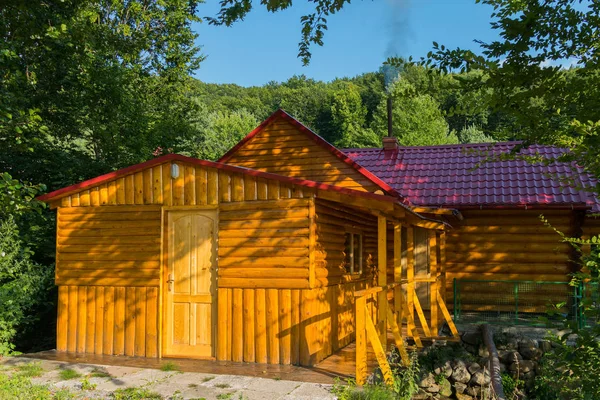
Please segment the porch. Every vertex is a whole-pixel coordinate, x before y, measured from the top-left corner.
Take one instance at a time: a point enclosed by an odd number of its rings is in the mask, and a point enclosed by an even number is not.
[[[265,364],[225,361],[177,358],[151,358],[94,354],[84,354],[61,352],[53,350],[24,354],[19,356],[33,360],[43,360],[82,365],[98,365],[137,368],[146,368],[160,370],[164,364],[173,364],[182,372],[188,372],[221,375],[232,375],[324,384],[334,384],[337,378],[342,381],[355,378],[356,364],[356,343],[352,342],[314,366],[310,367],[276,364]],[[367,371],[372,372],[378,365],[377,358],[372,346],[368,345],[367,350]],[[388,349],[394,342],[392,331],[387,331],[387,338]],[[422,343],[426,346],[432,343],[433,338],[425,338]],[[451,337],[439,338],[452,341]],[[417,347],[409,347],[410,352]],[[403,328],[405,335],[406,327]]]

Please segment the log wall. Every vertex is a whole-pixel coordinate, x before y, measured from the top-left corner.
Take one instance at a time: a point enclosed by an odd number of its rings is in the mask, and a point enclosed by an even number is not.
[[[587,216],[584,220],[582,228],[583,232],[582,238],[589,238],[595,236],[600,235],[600,216]]]
[[[451,309],[453,305],[453,279],[482,280],[511,280],[568,282],[570,246],[560,242],[559,236],[550,228],[543,225],[538,216],[543,213],[554,227],[568,233],[572,232],[574,214],[570,211],[550,210],[546,211],[524,210],[462,210],[464,220],[451,223],[454,228],[447,233],[446,261],[447,273],[446,285],[447,303]],[[489,296],[491,302],[497,301],[493,292],[493,284],[471,285],[471,290],[462,295],[481,299]],[[538,308],[529,311],[544,312],[552,296],[547,293],[541,293],[539,297],[526,299],[531,303],[536,303]]]
[[[220,208],[219,223],[219,271],[219,287],[238,288],[259,288],[270,289],[275,288],[298,289],[309,287],[309,207],[312,200],[300,198],[221,204]]]
[[[352,279],[345,271],[344,262],[344,253],[345,233],[347,230],[363,234],[363,273],[361,277],[353,278],[372,279],[377,260],[377,217],[346,207],[337,203],[316,199],[315,205],[316,235],[315,261],[316,279],[318,286],[329,286],[348,281]]]
[[[269,346],[268,361],[276,362],[291,360],[291,332],[287,340],[282,332],[299,331],[299,326],[287,326],[289,319],[299,314],[299,307],[292,312],[292,299],[300,304],[300,289],[309,287],[309,212],[314,190],[240,174],[178,162],[180,172],[178,178],[171,179],[171,161],[65,197],[53,203],[58,209],[56,282],[59,287],[59,301],[57,327],[57,351],[154,357],[159,355],[160,322],[161,242],[161,206],[214,206],[220,210],[219,235],[219,296],[219,316],[224,308],[231,307],[225,314],[236,318],[219,319],[219,323],[218,342],[231,344],[228,334],[235,331],[259,344],[277,342],[283,346],[277,353]],[[239,324],[242,309],[247,318],[265,316],[265,324],[258,324],[255,337],[254,324]],[[239,298],[248,300],[252,292],[254,310],[243,308]]]
[[[327,150],[313,141],[296,127],[284,120],[276,120],[239,149],[226,162],[231,164],[297,178],[305,179],[360,190],[373,192],[379,188],[364,176],[357,172],[355,168],[343,162]]]
[[[582,238],[587,239],[600,235],[600,215],[590,215],[586,216],[583,222],[582,231]],[[582,248],[582,252],[589,253],[590,251],[590,246],[585,244]]]

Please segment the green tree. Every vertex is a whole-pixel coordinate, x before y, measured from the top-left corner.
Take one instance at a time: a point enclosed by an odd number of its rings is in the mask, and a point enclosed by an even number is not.
[[[198,135],[190,140],[183,142],[180,146],[184,151],[194,157],[210,160],[217,160],[236,144],[260,123],[255,116],[243,109],[238,111],[219,111],[210,113],[200,116],[196,123],[198,126]]]
[[[351,83],[340,83],[339,88],[330,95],[331,125],[330,130],[336,134],[334,144],[338,147],[342,148],[363,147],[376,147],[380,145],[381,139],[370,129],[365,127],[367,111],[366,107],[363,105],[360,92],[357,86]]]
[[[0,176],[0,355],[6,355],[15,350],[17,336],[23,336],[32,329],[32,325],[49,312],[51,301],[51,293],[53,270],[52,266],[43,266],[32,259],[33,253],[25,241],[34,241],[40,233],[40,226],[46,223],[42,214],[44,204],[33,199],[44,187],[31,185],[14,179],[5,172]]]
[[[410,146],[416,146],[450,144],[458,143],[458,139],[454,133],[449,131],[448,125],[443,116],[438,103],[430,95],[417,93],[415,87],[405,79],[401,78],[390,85],[388,89],[393,101],[392,111],[393,127],[393,134],[398,140],[401,145]],[[387,105],[384,98],[379,105],[374,119],[373,130],[387,136]]]
[[[568,147],[572,151],[559,158],[564,161],[574,161],[594,176],[600,177],[600,114],[600,55],[597,38],[600,34],[600,5],[596,2],[582,2],[578,0],[528,1],[502,0],[484,0],[480,2],[494,7],[492,28],[498,31],[500,39],[488,43],[480,42],[481,52],[460,49],[448,49],[436,43],[428,61],[446,71],[466,70],[479,72],[472,80],[461,81],[464,93],[474,93],[484,87],[490,89],[483,93],[480,103],[494,112],[499,112],[511,118],[514,138],[525,140],[525,145],[532,143],[543,143]]]
[[[485,135],[485,133],[478,127],[474,125],[465,128],[458,132],[457,136],[460,143],[491,143],[495,141],[489,136]]]
[[[142,1],[63,1],[50,5],[46,2],[10,0],[0,9],[0,96],[0,142],[4,146],[0,158],[0,170],[7,170],[20,179],[37,167],[37,152],[75,154],[88,159],[73,176],[66,177],[71,182],[96,172],[95,164],[101,171],[148,158],[151,154],[147,150],[163,143],[164,133],[155,129],[167,118],[173,126],[187,129],[185,121],[193,105],[185,95],[189,73],[197,68],[202,57],[194,43],[196,36],[191,29],[191,23],[198,20],[196,16],[197,1],[190,0]],[[15,159],[28,162],[29,169],[16,168]]]

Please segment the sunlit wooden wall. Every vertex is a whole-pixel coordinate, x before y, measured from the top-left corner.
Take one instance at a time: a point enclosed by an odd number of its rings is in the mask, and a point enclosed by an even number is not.
[[[160,208],[155,206],[123,206],[119,207],[62,207],[58,210],[56,282],[59,288],[57,335],[57,351],[103,354],[120,354],[153,357],[158,356],[158,294],[160,273],[161,217]]]
[[[554,227],[571,235],[574,224],[574,214],[569,210],[466,210],[462,212],[465,220],[452,223],[454,229],[448,230],[446,251],[447,273],[446,288],[449,308],[453,306],[453,279],[484,280],[510,280],[567,282],[570,267],[568,261],[572,251],[569,245],[561,242],[559,237],[555,232],[540,221],[539,215],[544,214]],[[491,305],[498,301],[498,294],[491,285],[471,285],[461,291],[463,298],[470,296],[479,300],[489,298]],[[538,305],[537,309],[527,310],[543,312],[549,303],[551,295],[545,293],[536,298],[522,299]],[[562,296],[554,288],[555,296]]]
[[[296,127],[281,118],[274,121],[226,160],[226,163],[269,172],[287,176],[310,180],[357,190],[373,192],[379,188],[355,169],[340,160],[329,151],[320,146],[303,133]]]
[[[161,206],[218,206],[220,215],[219,232],[219,298],[219,312],[228,316],[239,310],[238,292],[258,299],[254,308],[258,322],[263,314],[271,327],[256,337],[256,343],[299,343],[299,326],[287,327],[295,295],[300,303],[300,288],[309,288],[309,212],[313,191],[309,189],[215,169],[178,162],[180,173],[178,178],[171,179],[171,161],[65,197],[54,203],[58,208],[56,283],[59,287],[57,350],[70,352],[155,357],[159,355],[160,319]],[[255,333],[254,324],[240,327],[234,318],[219,318],[220,326],[226,323],[225,330],[219,329],[217,342],[232,344],[232,333],[248,336],[250,332]],[[285,349],[279,349],[284,358],[269,355],[269,360],[288,363]]]

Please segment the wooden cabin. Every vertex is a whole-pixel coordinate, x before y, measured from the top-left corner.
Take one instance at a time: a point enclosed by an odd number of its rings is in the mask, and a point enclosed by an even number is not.
[[[593,213],[600,213],[600,200],[577,187],[593,185],[593,180],[579,170],[565,164],[533,165],[522,159],[483,162],[488,156],[509,152],[519,142],[415,147],[400,147],[395,138],[383,138],[383,148],[337,149],[280,109],[218,161],[298,178],[324,180],[329,183],[366,191],[384,193],[389,196],[402,196],[416,211],[433,218],[441,218],[452,226],[447,235],[446,259],[447,275],[445,283],[448,306],[453,307],[453,280],[481,281],[486,280],[567,282],[578,266],[571,261],[575,255],[570,245],[560,243],[556,232],[542,223],[539,217],[542,213],[554,227],[574,237],[600,235],[600,220],[593,217]],[[505,290],[491,283],[472,285],[466,296],[477,300],[476,310],[484,310],[489,306],[482,299],[489,298],[489,304],[495,304],[498,291]],[[535,305],[528,311],[544,313],[550,301],[564,301],[561,290],[550,296],[542,291],[541,295],[530,292],[528,302]],[[519,153],[523,155],[540,154],[552,159],[566,150],[550,146],[532,146]],[[428,259],[424,258],[416,267],[416,275],[430,276]],[[418,295],[424,300],[430,291],[428,282],[416,283]],[[270,131],[286,124],[286,135],[276,135]],[[365,184],[359,178],[358,172],[375,179]],[[574,187],[565,187],[562,178],[574,179]],[[562,292],[570,290],[566,285],[562,285]],[[430,254],[425,248],[421,254]],[[515,307],[509,303],[507,310]],[[335,162],[327,155],[336,157]],[[425,309],[428,302],[422,301]]]
[[[366,173],[349,174],[342,184],[324,178],[325,183],[170,154],[56,191],[40,197],[57,210],[56,284],[59,288],[57,335],[57,350],[61,352],[150,357],[187,357],[262,363],[313,365],[355,339],[355,293],[372,287],[387,288],[368,298],[368,310],[361,311],[363,326],[366,312],[373,318],[382,339],[387,328],[388,305],[398,307],[394,318],[411,320],[411,332],[415,332],[414,312],[425,322],[422,311],[411,298],[415,259],[425,247],[414,248],[414,232],[435,252],[429,256],[436,265],[432,286],[443,280],[444,233],[448,225],[413,212],[403,198],[362,190],[362,185],[377,189]],[[432,331],[436,332],[444,310],[437,313],[437,289],[433,294]],[[410,310],[393,298],[403,280]],[[270,125],[272,135],[287,136],[287,126]],[[338,158],[326,154],[334,163]]]
[[[177,155],[167,155],[40,196],[57,210],[56,283],[59,287],[57,351],[150,357],[191,357],[262,363],[312,365],[356,340],[357,380],[362,383],[366,366],[366,343],[370,341],[380,357],[385,350],[388,325],[401,347],[400,326],[406,320],[406,331],[419,346],[421,336],[436,337],[444,321],[457,334],[447,309],[452,307],[454,279],[526,281],[547,280],[566,282],[575,265],[570,264],[571,248],[559,243],[557,233],[542,224],[538,216],[543,213],[555,227],[572,234],[588,236],[600,233],[600,222],[587,216],[600,208],[596,199],[577,189],[563,188],[553,175],[570,174],[568,166],[532,166],[520,160],[496,161],[477,167],[487,153],[507,151],[516,143],[420,147],[400,147],[394,139],[384,138],[383,149],[337,149],[280,109],[254,130],[216,163]],[[469,295],[493,302],[486,285],[476,285]],[[539,304],[531,311],[545,310],[548,297],[531,294]],[[553,154],[562,150],[541,146],[533,150]]]

